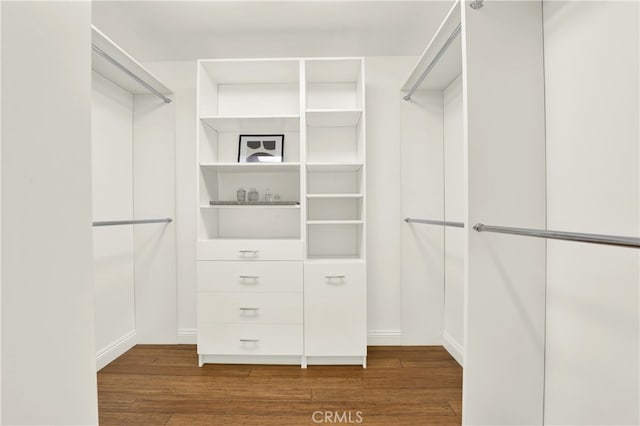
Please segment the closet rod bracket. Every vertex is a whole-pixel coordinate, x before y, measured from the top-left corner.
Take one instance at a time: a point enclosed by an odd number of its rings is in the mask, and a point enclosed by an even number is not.
[[[478,10],[483,7],[483,0],[472,0],[469,5],[472,9],[477,10]]]

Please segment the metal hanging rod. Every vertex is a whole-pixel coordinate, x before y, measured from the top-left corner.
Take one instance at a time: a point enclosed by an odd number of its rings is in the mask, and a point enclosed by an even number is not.
[[[436,225],[447,226],[451,227],[464,228],[464,223],[460,222],[448,221],[434,220],[420,219],[416,219],[407,217],[403,220],[408,223],[416,223]]]
[[[492,232],[516,235],[544,238],[590,243],[636,248],[640,248],[640,238],[599,234],[593,234],[535,229],[495,226],[478,223],[472,228],[479,232]]]
[[[134,80],[140,84],[155,95],[162,99],[166,103],[172,102],[172,99],[167,97],[128,69],[108,54],[94,44],[92,44],[92,49],[110,63],[122,71]]]
[[[94,227],[101,226],[107,226],[128,225],[158,223],[169,223],[174,220],[170,218],[164,218],[162,219],[152,219],[130,220],[104,221],[94,221],[93,224]]]
[[[409,89],[407,93],[403,98],[405,101],[409,101],[412,95],[435,66],[461,31],[461,24],[458,24],[433,59],[426,68],[420,76],[416,81],[414,85]]]

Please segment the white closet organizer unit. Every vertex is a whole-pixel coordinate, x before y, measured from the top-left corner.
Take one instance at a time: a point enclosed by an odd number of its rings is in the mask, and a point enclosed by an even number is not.
[[[198,272],[198,343],[199,363],[267,363],[312,364],[366,364],[365,179],[364,63],[362,58],[199,60],[198,65]],[[283,160],[275,163],[239,163],[239,135],[284,135]],[[241,188],[248,191],[254,187],[260,195],[260,202],[237,202],[237,191]],[[262,200],[267,190],[280,196],[278,203]]]

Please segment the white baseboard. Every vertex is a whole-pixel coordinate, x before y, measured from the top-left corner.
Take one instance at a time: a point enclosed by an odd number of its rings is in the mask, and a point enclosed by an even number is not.
[[[367,344],[370,346],[395,346],[402,345],[402,334],[401,330],[369,330],[368,333]]]
[[[455,360],[463,367],[463,350],[462,346],[451,337],[447,332],[443,332],[442,338],[444,347]]]
[[[177,334],[177,344],[197,344],[197,328],[181,328],[183,329],[178,329]]]
[[[96,371],[98,371],[130,349],[136,344],[136,331],[132,330],[96,353]]]
[[[207,363],[228,364],[268,364],[279,365],[283,364],[294,365],[302,365],[303,361],[303,357],[299,355],[297,356],[274,356],[266,355],[262,356],[258,355],[199,355],[199,360],[200,366]]]
[[[307,365],[360,365],[366,368],[366,356],[307,356],[306,359]]]

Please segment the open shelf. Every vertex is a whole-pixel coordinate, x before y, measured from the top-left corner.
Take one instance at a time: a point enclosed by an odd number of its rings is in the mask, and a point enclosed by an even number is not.
[[[215,204],[203,205],[199,207],[202,209],[208,209],[206,208],[215,209],[275,209],[300,209],[300,204],[258,204],[242,203],[234,204],[228,203],[230,204]]]
[[[235,241],[242,241],[250,239],[253,240],[265,240],[288,241],[301,241],[300,237],[289,237],[272,236],[268,237],[257,237],[253,238],[239,237],[210,238],[201,238],[196,241],[203,243],[214,241],[216,242]]]
[[[363,198],[363,193],[344,193],[346,194],[340,193],[321,193],[323,194],[317,193],[319,194],[308,194],[305,196],[309,199],[344,199],[359,198]]]
[[[234,206],[230,208],[216,208],[212,205],[212,208],[200,208],[200,240],[235,239],[300,239],[300,208],[284,208],[269,206],[262,208],[255,206]]]
[[[300,209],[300,206],[288,205],[215,205],[211,206],[201,206],[200,209]]]
[[[345,256],[337,255],[326,255],[322,256],[308,255],[306,259],[308,263],[329,263],[333,264],[340,263],[352,263],[356,261],[364,262],[362,257],[358,255],[343,255]]]
[[[355,198],[350,196],[363,194],[363,175],[361,165],[357,166],[353,165],[331,165],[320,167],[308,167],[307,176],[307,185],[306,192],[312,195],[309,201],[313,200],[313,194],[331,194],[331,196],[319,197],[328,200],[339,195],[344,198]]]
[[[363,130],[361,125],[354,127],[347,126],[343,127],[307,127],[307,162],[311,164],[332,164],[355,163],[362,163],[365,157],[363,141]]]
[[[354,225],[363,224],[363,220],[308,220],[307,223],[309,225]]]
[[[203,71],[209,78],[213,82],[220,84],[234,84],[238,85],[249,84],[273,84],[295,82],[299,81],[299,61],[294,59],[204,59],[198,61]]]
[[[308,109],[306,112],[307,125],[310,127],[356,127],[360,122],[362,115],[362,110],[331,110],[327,109],[321,110],[312,110]]]
[[[199,66],[198,78],[199,96],[198,100],[200,116],[242,117],[249,116],[294,116],[300,114],[300,64],[298,60],[283,59],[255,60],[202,60],[198,62]]]
[[[218,172],[229,173],[253,173],[276,172],[295,172],[299,171],[300,163],[289,163],[285,162],[283,163],[201,163],[199,167],[203,168],[212,169]]]
[[[212,129],[219,132],[248,132],[252,131],[259,132],[299,132],[300,118],[298,115],[284,115],[282,116],[239,116],[233,117],[211,116],[201,117],[200,120]]]
[[[362,256],[363,240],[363,221],[350,221],[346,220],[338,221],[307,221],[307,258],[320,259],[358,259]]]
[[[213,163],[200,165],[199,201],[202,231],[211,238],[250,236],[283,236],[300,237],[301,215],[300,205],[250,204],[234,205],[237,201],[237,191],[241,188],[245,189],[247,198],[250,190],[255,188],[258,193],[258,200],[264,202],[264,195],[268,190],[271,194],[280,196],[280,200],[300,203],[301,198],[300,181],[300,163],[291,164],[283,163],[235,163],[229,164]],[[226,205],[210,205],[210,201],[221,202]]]
[[[328,60],[318,60],[310,59],[306,60],[306,108],[312,110],[332,109],[337,110],[357,110],[363,108],[363,92],[362,61],[358,58],[336,58]]]
[[[362,168],[363,164],[361,163],[307,163],[306,166],[308,171],[313,172],[357,172]]]
[[[363,201],[363,197],[352,197],[351,194],[339,194],[344,196],[332,197],[308,198],[307,207],[307,224],[312,225],[343,224],[362,224]]]

